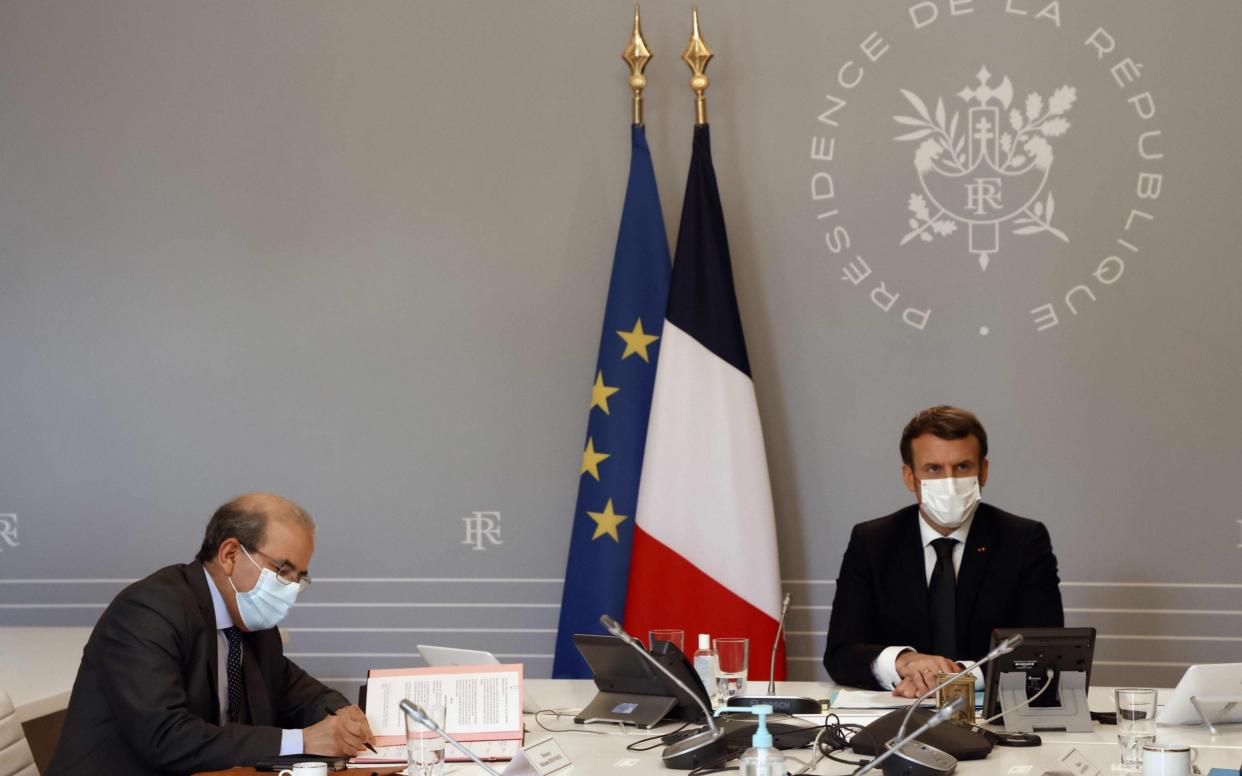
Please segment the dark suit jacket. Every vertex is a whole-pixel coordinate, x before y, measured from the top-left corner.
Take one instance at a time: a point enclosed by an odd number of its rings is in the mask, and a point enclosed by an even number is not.
[[[880,690],[870,668],[873,661],[887,646],[908,645],[921,652],[930,652],[932,642],[924,552],[919,527],[918,505],[911,505],[890,515],[856,525],[840,566],[823,664],[836,683]],[[1010,514],[983,502],[977,509],[967,537],[957,581],[957,654],[947,656],[959,660],[974,660],[988,652],[991,630],[1000,627],[1062,627],[1064,619],[1057,568],[1047,529],[1039,522]]]
[[[276,629],[243,634],[243,671],[247,703],[242,724],[219,725],[217,685],[218,646],[214,607],[201,563],[168,566],[124,589],[103,613],[86,644],[61,734],[46,776],[73,776],[79,774],[181,774],[251,764],[261,758],[279,754],[282,728],[304,728],[325,717],[325,706],[334,709],[349,705],[343,696],[321,684],[284,657],[281,640]]]

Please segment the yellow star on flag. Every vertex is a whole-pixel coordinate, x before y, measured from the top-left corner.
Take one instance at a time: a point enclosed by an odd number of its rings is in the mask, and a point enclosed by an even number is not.
[[[625,341],[626,346],[622,356],[622,360],[634,354],[639,355],[645,362],[649,362],[647,347],[658,339],[659,335],[648,335],[643,330],[641,318],[638,318],[632,331],[617,330],[617,334]]]
[[[580,475],[589,472],[598,482],[600,478],[597,464],[610,457],[610,454],[596,452],[593,446],[593,438],[588,437],[588,442],[583,454]]]
[[[597,524],[592,538],[592,542],[606,534],[612,538],[615,542],[619,543],[618,525],[629,517],[628,516],[615,514],[613,510],[613,501],[609,499],[603,512],[587,512],[588,516]]]
[[[608,398],[619,391],[621,388],[608,386],[604,382],[601,370],[599,371],[595,382],[592,389],[591,408],[599,407],[606,414],[610,414],[608,403]]]

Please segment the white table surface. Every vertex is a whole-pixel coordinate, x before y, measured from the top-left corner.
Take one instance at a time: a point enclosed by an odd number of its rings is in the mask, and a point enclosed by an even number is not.
[[[90,628],[28,628],[0,627],[0,687],[10,694],[20,719],[25,722],[65,708]],[[671,772],[661,766],[659,747],[644,753],[626,751],[625,746],[643,737],[672,730],[676,725],[665,725],[650,731],[620,731],[609,725],[574,725],[571,714],[558,719],[550,715],[541,715],[540,722],[561,732],[545,732],[528,713],[525,719],[528,745],[552,736],[574,762],[575,775],[609,773],[624,776]],[[1021,766],[1032,766],[1028,776],[1038,776],[1073,747],[1077,749],[1106,774],[1111,774],[1118,754],[1114,727],[1097,725],[1091,734],[1040,733],[1044,745],[1033,748],[996,748],[985,760],[961,762],[958,774],[1009,774],[1023,776]],[[1190,744],[1200,750],[1199,763],[1205,775],[1211,767],[1230,768],[1236,772],[1242,763],[1242,725],[1225,725],[1220,736],[1213,736],[1202,727],[1159,726],[1156,740]],[[595,688],[590,680],[528,680],[527,688],[544,707],[579,710],[593,698]],[[777,692],[818,698],[830,697],[835,689],[830,683],[780,682]],[[1089,699],[1092,710],[1113,710],[1112,688],[1091,687]],[[824,760],[812,774],[850,774],[854,769],[849,766]],[[452,764],[445,769],[446,776],[473,776],[484,772],[474,765]],[[859,717],[876,716],[885,712],[839,711],[844,720],[866,722]],[[810,749],[786,751],[787,757],[809,761]],[[584,729],[603,731],[601,735],[567,731]],[[839,755],[847,759],[862,759],[848,751]],[[790,770],[800,767],[790,758]]]
[[[622,733],[608,725],[574,725],[571,714],[558,719],[544,713],[539,720],[551,728],[604,730],[606,735],[564,732],[552,733],[542,730],[529,713],[526,717],[527,746],[552,736],[575,763],[572,772],[577,776],[604,774],[627,776],[670,772],[660,761],[661,746],[644,753],[626,751],[625,746],[648,735],[672,730],[676,725],[666,725],[652,730]],[[967,776],[989,774],[1039,776],[1075,747],[1106,776],[1111,775],[1118,756],[1115,727],[1096,724],[1093,734],[1041,733],[1042,746],[1029,748],[996,747],[986,759],[961,762],[956,772]],[[1205,775],[1211,767],[1230,768],[1235,774],[1242,763],[1242,725],[1222,726],[1222,736],[1213,736],[1201,727],[1159,726],[1157,741],[1186,743],[1200,749],[1198,764]],[[528,688],[544,706],[578,709],[589,702],[595,691],[591,681],[526,680]],[[778,683],[778,692],[815,698],[830,697],[835,688],[829,683],[788,682]],[[1088,696],[1091,708],[1102,712],[1114,709],[1112,688],[1092,688]],[[855,767],[823,760],[811,774],[851,774]],[[475,765],[451,764],[445,770],[445,776],[474,776],[484,772]],[[810,762],[810,749],[786,751],[787,765],[792,772],[800,767],[792,758]],[[849,722],[863,716],[876,717],[885,711],[840,711]],[[837,754],[845,759],[867,759],[848,751]]]
[[[83,649],[92,629],[87,627],[2,627],[0,631],[0,688],[9,694],[20,720],[26,722],[66,708],[81,658]]]

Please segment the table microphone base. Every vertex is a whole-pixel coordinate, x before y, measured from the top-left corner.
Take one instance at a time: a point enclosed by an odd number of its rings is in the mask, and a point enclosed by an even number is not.
[[[736,696],[727,700],[726,707],[750,707],[756,705],[771,705],[774,713],[783,714],[819,714],[823,711],[821,701],[809,697],[772,695],[774,696]]]
[[[907,743],[879,765],[879,768],[885,776],[947,776],[955,771],[958,762],[956,758],[936,748],[916,740]],[[889,741],[886,746],[891,747],[894,741]]]
[[[720,727],[714,730],[708,730],[676,742],[665,748],[661,755],[664,766],[671,769],[690,770],[706,766],[722,764],[727,753],[724,728]]]

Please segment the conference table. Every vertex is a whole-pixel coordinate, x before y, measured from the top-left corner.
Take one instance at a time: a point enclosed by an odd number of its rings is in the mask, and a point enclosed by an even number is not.
[[[533,714],[525,715],[526,747],[552,737],[573,763],[572,770],[557,771],[556,776],[610,774],[617,776],[640,776],[657,773],[677,773],[663,767],[660,757],[662,745],[645,752],[626,751],[627,746],[649,736],[674,730],[680,723],[664,725],[650,730],[619,729],[611,724],[575,725],[572,714],[560,716],[541,712],[537,720]],[[1093,733],[1041,732],[1042,746],[1026,748],[996,747],[986,759],[960,762],[956,772],[966,776],[977,774],[1006,774],[1012,776],[1039,776],[1057,765],[1060,759],[1075,749],[1103,775],[1115,773],[1119,757],[1115,727],[1095,723]],[[1193,726],[1159,726],[1156,741],[1188,744],[1199,750],[1198,765],[1204,775],[1212,768],[1224,768],[1236,775],[1242,762],[1242,725],[1220,726],[1221,735],[1213,736],[1204,728]],[[527,688],[546,708],[563,710],[580,709],[592,699],[595,689],[592,682],[583,680],[526,680]],[[831,697],[836,688],[827,682],[778,682],[778,693],[821,698]],[[1091,687],[1088,705],[1095,711],[1112,711],[1114,707],[1112,688]],[[881,710],[837,710],[842,721],[863,724],[885,712]],[[823,759],[809,774],[851,774],[857,767]],[[810,749],[786,750],[787,767],[794,773],[812,758]],[[475,776],[486,773],[474,764],[450,763],[444,769],[445,776]],[[246,768],[212,772],[212,776],[238,776],[255,772]],[[390,774],[394,769],[361,766],[355,772]],[[849,750],[837,754],[844,759],[867,760]],[[496,771],[503,771],[506,763],[495,763]]]
[[[20,720],[27,725],[54,718],[64,709],[89,628],[0,628],[0,685],[10,693]],[[559,717],[547,713],[525,716],[526,746],[553,738],[573,762],[574,775],[612,773],[618,776],[638,776],[659,772],[671,773],[660,763],[661,746],[646,752],[630,752],[625,747],[647,736],[673,730],[676,724],[663,725],[647,732],[605,724],[575,725],[572,714]],[[1115,727],[1096,724],[1093,733],[1041,732],[1042,746],[1030,748],[997,747],[983,760],[960,762],[958,774],[1003,774],[1039,776],[1074,748],[1105,775],[1113,772],[1118,756]],[[1205,775],[1212,768],[1225,768],[1237,774],[1242,763],[1242,725],[1224,725],[1217,737],[1198,726],[1159,726],[1156,741],[1184,743],[1199,749],[1199,767]],[[596,689],[590,680],[527,680],[527,690],[548,709],[580,709],[589,703]],[[781,682],[778,686],[779,693],[821,698],[831,697],[837,688],[828,682]],[[1114,710],[1112,688],[1091,687],[1088,705],[1097,712]],[[838,710],[841,721],[865,724],[883,711]],[[850,774],[854,769],[849,765],[822,760],[809,774]],[[474,776],[485,772],[471,764],[449,763],[444,776]],[[801,767],[794,759],[810,762],[810,749],[786,751],[791,772]],[[361,765],[356,773],[389,775],[400,768]],[[241,768],[212,773],[238,775],[254,773],[252,769]],[[837,755],[846,759],[864,759],[848,751]],[[496,763],[497,770],[503,770],[505,763]]]

